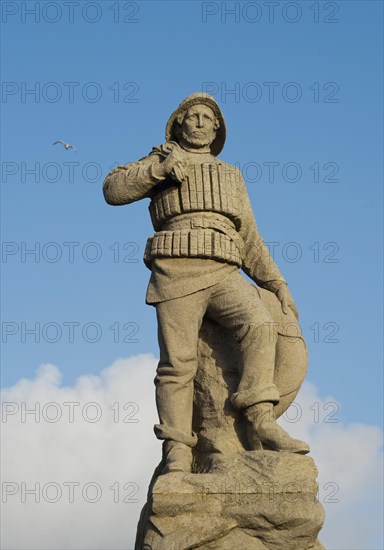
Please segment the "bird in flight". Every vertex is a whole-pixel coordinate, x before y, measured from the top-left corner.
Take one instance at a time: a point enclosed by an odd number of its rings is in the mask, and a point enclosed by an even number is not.
[[[58,144],[62,144],[64,146],[65,150],[67,150],[71,149],[75,150],[75,146],[71,144],[65,143],[64,141],[60,140],[57,141],[52,144],[54,145]]]

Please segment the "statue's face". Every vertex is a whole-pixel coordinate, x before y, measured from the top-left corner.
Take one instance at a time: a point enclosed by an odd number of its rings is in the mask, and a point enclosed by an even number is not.
[[[205,105],[201,104],[190,107],[183,119],[180,130],[180,137],[190,146],[194,148],[202,148],[211,144],[215,138],[218,122],[212,109]]]

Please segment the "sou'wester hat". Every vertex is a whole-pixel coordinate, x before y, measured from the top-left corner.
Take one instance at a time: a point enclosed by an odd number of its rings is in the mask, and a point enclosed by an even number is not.
[[[215,140],[210,144],[211,153],[216,156],[220,153],[224,146],[226,135],[226,127],[224,118],[221,110],[214,98],[208,94],[200,92],[189,95],[189,96],[184,99],[170,117],[167,123],[165,133],[167,141],[174,141],[178,142],[178,138],[176,135],[175,128],[177,116],[182,112],[186,110],[193,105],[202,104],[206,105],[212,109],[219,122],[220,125],[216,132]]]

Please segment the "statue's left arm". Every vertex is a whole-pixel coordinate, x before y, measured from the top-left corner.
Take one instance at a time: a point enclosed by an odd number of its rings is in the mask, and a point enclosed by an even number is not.
[[[239,187],[241,199],[242,211],[241,217],[242,221],[239,232],[244,242],[242,270],[258,285],[276,294],[281,303],[284,313],[287,313],[289,306],[293,311],[297,317],[297,311],[293,299],[288,288],[285,280],[273,259],[258,230],[255,218],[244,181],[241,175],[239,175],[240,180]]]

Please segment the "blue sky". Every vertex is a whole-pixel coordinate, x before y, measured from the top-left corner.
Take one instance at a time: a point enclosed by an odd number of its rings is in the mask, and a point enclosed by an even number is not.
[[[152,231],[146,201],[119,208],[107,206],[100,191],[104,177],[113,165],[135,161],[164,141],[164,129],[169,115],[185,96],[196,91],[210,91],[221,105],[227,124],[227,143],[220,157],[242,169],[261,234],[274,250],[274,257],[290,287],[297,304],[310,358],[308,378],[322,397],[331,396],[340,404],[338,418],[341,422],[382,425],[382,167],[380,158],[382,150],[382,3],[373,1],[309,2],[277,2],[273,14],[269,2],[77,2],[62,2],[2,2],[2,338],[2,387],[14,386],[22,378],[32,378],[39,364],[50,362],[63,371],[63,385],[72,386],[80,375],[97,375],[115,360],[143,353],[157,354],[155,309],[143,303],[150,273],[142,261],[145,242]],[[51,144],[59,139],[75,144],[76,152]],[[38,327],[35,335],[24,331]],[[35,247],[35,255],[25,252]]]

